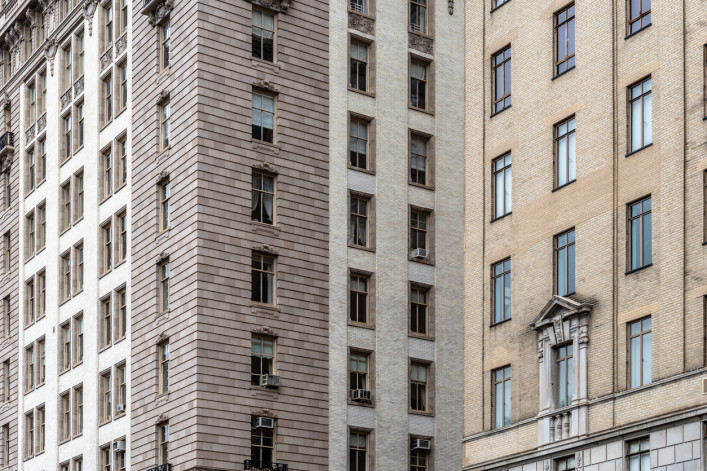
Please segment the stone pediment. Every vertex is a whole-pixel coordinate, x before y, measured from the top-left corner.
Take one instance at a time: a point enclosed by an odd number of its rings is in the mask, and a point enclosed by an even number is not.
[[[530,325],[533,329],[539,329],[549,324],[552,324],[556,318],[563,320],[570,317],[582,314],[589,314],[593,308],[593,304],[581,302],[564,296],[553,295],[552,297],[536,317]]]

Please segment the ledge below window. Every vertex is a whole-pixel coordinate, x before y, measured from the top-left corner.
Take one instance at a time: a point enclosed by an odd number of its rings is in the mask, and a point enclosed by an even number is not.
[[[651,263],[652,264],[645,265],[635,269],[625,272],[625,275],[627,275],[635,273],[650,267],[654,265]]]

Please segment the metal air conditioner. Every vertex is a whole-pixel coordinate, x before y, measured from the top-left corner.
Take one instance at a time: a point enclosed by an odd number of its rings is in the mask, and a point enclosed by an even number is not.
[[[273,429],[274,427],[274,420],[273,418],[261,417],[257,417],[256,419],[255,417],[255,422],[254,427],[257,428]]]
[[[113,451],[119,452],[127,450],[126,449],[126,442],[123,440],[118,440],[113,443]]]
[[[422,248],[418,248],[413,250],[413,255],[412,253],[413,258],[419,259],[423,259],[427,258],[427,249]]]
[[[431,444],[430,440],[424,439],[415,439],[413,440],[412,441],[412,450],[430,450]]]
[[[351,400],[358,402],[371,402],[371,390],[356,389],[351,391]]]
[[[279,376],[270,374],[260,375],[260,386],[270,388],[279,388]]]
[[[117,411],[118,413],[122,413],[126,411],[126,405],[124,404],[118,404],[117,407]]]

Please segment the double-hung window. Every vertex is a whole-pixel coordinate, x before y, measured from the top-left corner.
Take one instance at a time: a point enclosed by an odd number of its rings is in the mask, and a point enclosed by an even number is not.
[[[556,408],[563,408],[571,405],[574,387],[573,350],[573,345],[569,344],[554,348],[555,358],[555,404]]]
[[[428,185],[427,173],[428,139],[417,135],[412,135],[410,143],[410,182],[423,185]]]
[[[271,337],[253,336],[251,342],[251,385],[260,386],[260,379],[262,375],[266,375],[273,374],[274,370],[274,341]]]
[[[351,196],[350,201],[350,243],[354,245],[365,247],[367,246],[368,236],[368,206],[369,200],[365,198],[356,196]]]
[[[365,92],[368,91],[368,68],[369,62],[368,45],[362,42],[352,40],[350,43],[350,75],[349,84],[351,88]]]
[[[629,262],[628,267],[629,271],[635,270],[652,264],[652,209],[651,196],[628,205],[628,242]]]
[[[429,289],[416,286],[411,288],[410,294],[411,298],[410,303],[411,303],[410,310],[411,317],[410,322],[410,331],[415,334],[426,335],[428,334],[428,319]]]
[[[252,12],[252,57],[270,62],[274,62],[275,37],[275,16],[264,11],[254,9]]]
[[[493,214],[495,219],[499,218],[511,213],[512,209],[512,158],[511,153],[493,160],[492,165],[493,176],[492,183],[494,188],[493,195],[494,209]]]
[[[429,214],[424,212],[416,211],[411,211],[410,216],[410,248],[416,258],[428,258],[428,228]]]
[[[255,90],[252,93],[252,138],[269,143],[274,143],[275,115],[275,96]]]
[[[359,431],[351,431],[349,437],[349,471],[369,471],[368,462],[368,438],[369,434],[367,432]]]
[[[629,471],[651,471],[650,458],[650,441],[649,437],[639,439],[628,442],[627,458]]]
[[[163,70],[167,68],[171,65],[170,56],[170,38],[171,28],[170,21],[168,18],[163,24],[159,26],[160,36],[160,70]]]
[[[494,428],[500,428],[511,424],[511,367],[508,366],[492,371],[493,392],[493,424]]]
[[[629,87],[629,132],[630,136],[629,143],[629,152],[635,152],[651,144],[652,142],[652,80],[650,76]]]
[[[169,374],[170,352],[170,346],[169,342],[164,342],[158,346],[158,369],[159,373],[158,382],[158,390],[161,395],[167,392],[169,387]]]
[[[358,12],[363,14],[367,14],[367,0],[350,0],[350,9],[353,11]]]
[[[423,412],[428,411],[428,406],[427,402],[428,396],[428,365],[417,363],[411,363],[410,368],[410,408],[412,411]]]
[[[349,301],[350,317],[351,322],[366,324],[368,319],[368,309],[369,277],[358,273],[352,273],[350,279],[350,297]]]
[[[252,177],[252,190],[251,217],[252,221],[268,224],[272,225],[274,220],[274,195],[275,191],[274,186],[274,177],[270,175],[258,172],[253,172]]]
[[[269,467],[273,461],[274,455],[274,445],[275,441],[274,432],[274,428],[267,428],[258,426],[258,417],[252,415],[251,420],[251,459],[253,467],[257,469],[261,469],[265,467]]]
[[[630,382],[629,386],[633,388],[652,383],[652,319],[648,317],[629,324],[629,376]]]
[[[556,41],[555,76],[558,76],[575,67],[575,7],[573,3],[572,5],[566,7],[555,14],[555,35]]]
[[[627,35],[631,35],[650,25],[651,23],[651,0],[627,0]]]
[[[169,100],[160,106],[160,134],[161,150],[167,149],[170,145],[170,116],[171,110]]]
[[[420,61],[413,60],[410,64],[410,106],[424,110],[427,108],[427,95],[428,73],[428,64]]]
[[[275,259],[270,256],[253,252],[252,259],[252,290],[251,301],[269,305],[274,305],[275,268]]]
[[[370,390],[368,380],[368,371],[369,355],[364,353],[351,353],[349,357],[349,388],[351,391],[360,390]]]
[[[575,293],[575,231],[573,229],[555,236],[555,263],[556,283],[555,290],[557,295],[564,296]]]
[[[559,188],[576,180],[576,146],[575,123],[575,118],[573,117],[560,123],[555,126],[555,141],[556,173],[555,188]]]
[[[410,29],[413,31],[425,34],[427,33],[427,0],[410,0]]]
[[[492,266],[492,275],[493,303],[492,307],[493,313],[493,322],[497,323],[511,318],[511,260],[507,259],[497,263]]]
[[[493,84],[493,113],[497,113],[511,106],[511,47],[510,45],[492,56]]]
[[[170,276],[170,265],[169,260],[165,260],[158,265],[158,276],[159,308],[160,312],[167,312],[169,309],[169,298]]]
[[[350,123],[349,150],[350,156],[350,166],[364,170],[368,169],[368,123],[360,120],[352,119]]]

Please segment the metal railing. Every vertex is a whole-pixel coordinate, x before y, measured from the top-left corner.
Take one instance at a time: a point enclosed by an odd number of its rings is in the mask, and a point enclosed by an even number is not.
[[[2,151],[5,147],[10,146],[14,146],[14,133],[8,131],[1,135],[0,136],[0,151]]]
[[[288,471],[288,465],[281,463],[276,463],[264,462],[252,460],[244,460],[244,471]]]
[[[164,464],[156,466],[152,468],[147,469],[146,471],[171,471],[172,469],[172,465],[168,463],[169,464]]]
[[[358,0],[354,0],[350,2],[350,6],[351,10],[357,12],[361,13],[366,14],[366,6],[365,2]]]

